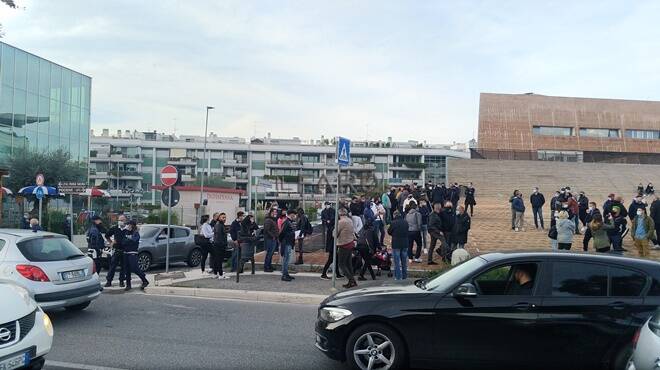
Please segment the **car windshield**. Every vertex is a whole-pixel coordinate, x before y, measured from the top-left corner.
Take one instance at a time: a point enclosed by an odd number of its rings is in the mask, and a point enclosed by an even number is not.
[[[141,226],[139,230],[140,237],[141,239],[154,237],[157,233],[159,233],[161,229],[160,227],[148,226]]]
[[[29,239],[16,244],[18,248],[25,258],[32,262],[39,262],[60,261],[78,258],[85,255],[73,244],[67,239],[63,237],[45,237]]]
[[[475,257],[450,269],[443,272],[439,275],[428,280],[423,281],[423,283],[418,285],[421,288],[427,290],[432,290],[442,292],[447,292],[457,284],[464,280],[467,275],[483,266],[487,263],[482,257]]]

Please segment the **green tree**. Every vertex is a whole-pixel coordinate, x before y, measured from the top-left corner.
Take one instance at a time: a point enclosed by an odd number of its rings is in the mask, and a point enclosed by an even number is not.
[[[60,181],[84,181],[87,177],[86,167],[81,163],[72,161],[69,153],[60,149],[54,152],[35,152],[22,149],[17,149],[9,158],[9,166],[11,173],[6,182],[9,188],[17,191],[21,188],[27,186],[34,185],[36,175],[40,173],[44,175],[45,185],[56,187]],[[44,207],[47,207],[48,197],[44,198]],[[31,196],[27,199],[34,200]]]

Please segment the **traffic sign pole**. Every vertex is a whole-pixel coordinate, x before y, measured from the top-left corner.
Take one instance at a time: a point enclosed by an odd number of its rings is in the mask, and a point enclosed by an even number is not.
[[[337,147],[336,155],[337,165],[337,184],[335,202],[335,222],[333,232],[333,268],[332,289],[336,291],[336,277],[338,273],[337,264],[337,233],[339,218],[338,211],[339,213],[339,202],[340,180],[340,172],[342,166],[348,166],[350,163],[350,140],[342,137],[336,137]]]
[[[70,193],[70,208],[69,206],[70,212],[70,230],[71,242],[73,242],[74,234],[74,229],[73,222],[74,224],[73,211],[73,193]]]
[[[167,218],[167,232],[166,255],[166,271],[164,272],[168,273],[169,271],[169,260],[170,240],[170,236],[172,232],[171,227],[171,207],[172,191],[172,187],[170,186],[168,187],[169,197],[168,205]]]

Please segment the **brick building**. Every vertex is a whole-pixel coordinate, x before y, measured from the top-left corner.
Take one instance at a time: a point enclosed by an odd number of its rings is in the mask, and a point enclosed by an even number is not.
[[[534,94],[504,94],[482,93],[480,96],[478,146],[472,153],[474,158],[543,160],[577,162],[610,162],[659,164],[660,160],[660,101],[642,101],[545,96]]]

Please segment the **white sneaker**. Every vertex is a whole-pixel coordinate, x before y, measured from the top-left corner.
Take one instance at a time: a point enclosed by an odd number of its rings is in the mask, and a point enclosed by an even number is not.
[[[423,254],[428,254],[428,248],[424,248],[423,252],[425,253]]]
[[[225,280],[230,278],[227,275],[223,274],[224,275],[219,275],[218,274],[217,279],[221,280]]]
[[[211,274],[213,271],[213,269],[208,269],[207,268],[206,273]]]
[[[519,229],[517,228],[515,228],[515,232],[519,232]]]
[[[423,261],[419,258],[417,258],[413,261],[416,263],[420,263]]]

